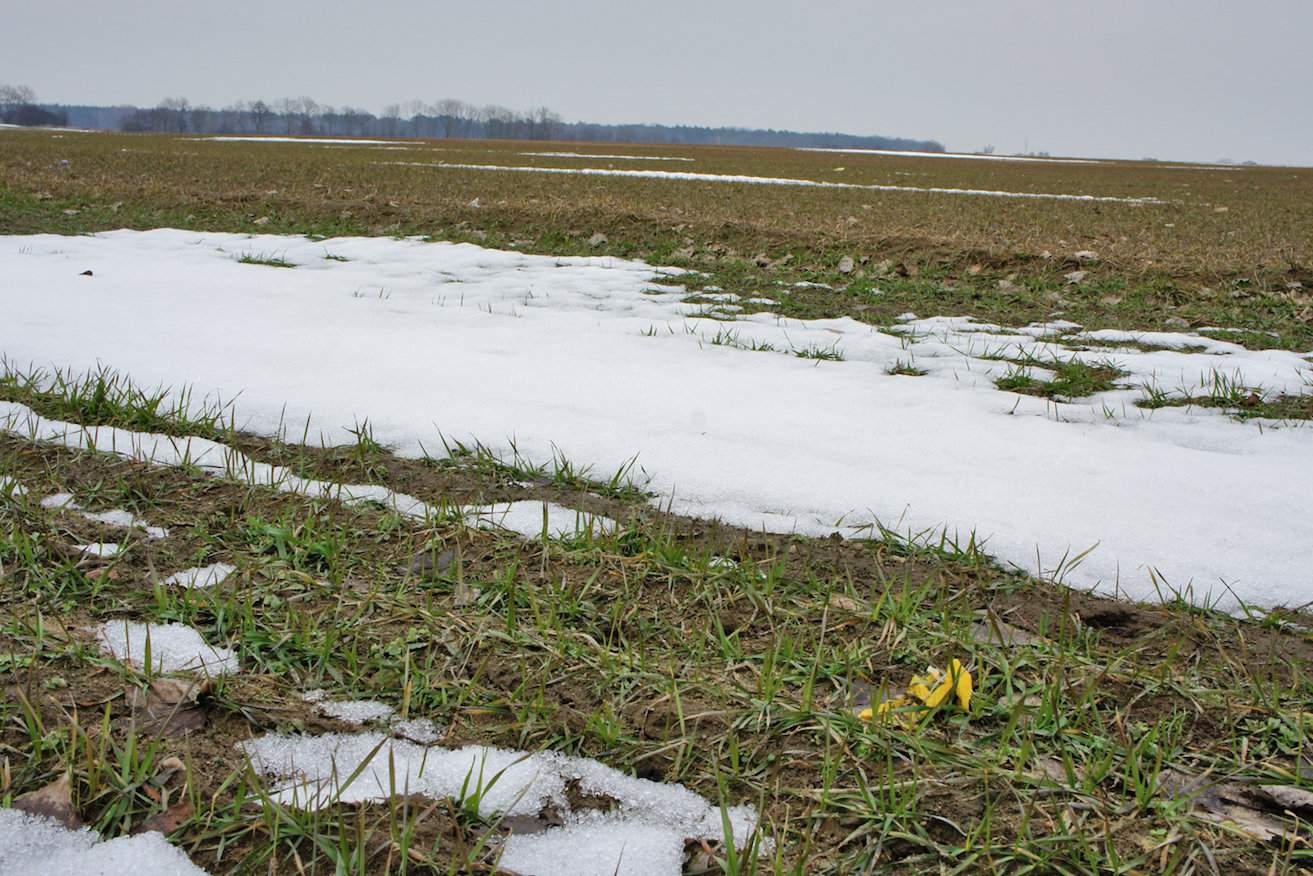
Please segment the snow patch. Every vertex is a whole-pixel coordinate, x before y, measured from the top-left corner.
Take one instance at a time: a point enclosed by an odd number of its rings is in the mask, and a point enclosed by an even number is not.
[[[540,500],[521,500],[512,502],[467,508],[462,511],[467,522],[480,527],[509,530],[529,539],[541,538],[545,527],[549,537],[570,538],[585,534],[606,535],[614,533],[618,527],[616,521],[604,516],[591,514]]]
[[[512,834],[504,843],[498,869],[525,876],[679,876],[683,872],[684,838],[668,828],[603,815],[599,815],[536,834]]]
[[[328,692],[321,689],[304,691],[301,696],[303,701],[316,705],[317,711],[324,715],[346,723],[358,726],[368,723],[387,721],[393,735],[420,744],[431,744],[441,738],[442,731],[434,722],[426,718],[403,719],[396,715],[395,709],[385,703],[369,700],[339,701],[327,700]]]
[[[122,549],[121,545],[114,543],[95,542],[90,544],[78,545],[74,546],[82,555],[104,559],[110,559],[116,557],[121,553]]]
[[[533,753],[477,746],[448,749],[391,739],[377,732],[348,735],[301,736],[273,734],[239,744],[257,771],[273,780],[272,797],[285,804],[313,810],[338,802],[383,801],[395,794],[420,794],[434,798],[472,796],[471,789],[479,790],[478,809],[483,818],[498,814],[535,816],[548,806],[563,814],[566,824],[537,834],[507,838],[501,865],[525,876],[553,876],[558,873],[679,874],[685,839],[721,840],[724,832],[721,809],[686,787],[631,777],[594,760],[548,752]],[[617,802],[614,810],[604,815],[590,811],[572,812],[565,791],[574,782],[584,794],[607,797]],[[737,846],[746,844],[758,825],[754,808],[736,805],[725,811]]]
[[[65,509],[76,510],[80,508],[73,495],[65,492],[60,492],[42,498],[39,503],[42,508],[49,509]]]
[[[175,586],[193,589],[199,589],[209,588],[221,583],[237,571],[234,565],[221,562],[199,567],[190,568],[171,574],[160,582],[165,586]]]
[[[146,652],[149,645],[152,671],[164,673],[183,671],[199,671],[208,675],[223,675],[237,672],[239,668],[238,658],[232,650],[210,647],[195,629],[179,623],[163,624],[147,624],[123,620],[113,620],[102,624],[94,630],[102,651],[116,659],[144,668],[146,664]]]
[[[30,876],[34,874],[93,874],[97,876],[205,876],[205,871],[191,863],[183,851],[173,846],[157,831],[105,840],[95,831],[89,828],[70,830],[52,819],[11,809],[0,809],[0,876]]]
[[[156,539],[168,538],[168,529],[161,527],[151,526],[144,520],[124,510],[115,509],[102,512],[82,512],[82,516],[87,520],[115,528],[134,529],[139,529],[145,532],[148,537]]]
[[[368,700],[355,700],[353,701],[323,701],[318,703],[317,708],[323,715],[357,726],[367,723],[386,720],[394,716],[395,711],[392,707],[380,702]]]

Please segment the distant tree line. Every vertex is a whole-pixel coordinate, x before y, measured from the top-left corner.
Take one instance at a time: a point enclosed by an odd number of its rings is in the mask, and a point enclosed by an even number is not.
[[[498,105],[477,106],[452,98],[429,103],[417,100],[387,105],[378,116],[362,108],[321,104],[309,97],[241,101],[220,109],[191,104],[185,97],[168,97],[152,108],[129,106],[36,105],[31,89],[20,86],[0,86],[0,101],[10,98],[16,109],[29,107],[59,121],[16,121],[12,124],[66,124],[78,127],[143,132],[199,133],[351,137],[414,137],[448,139],[506,139],[765,146],[841,147],[944,151],[937,141],[873,136],[702,126],[566,122],[546,106],[520,112]]]
[[[0,84],[0,123],[27,126],[66,126],[68,122],[67,114],[57,111],[53,111],[36,105],[34,91],[28,86],[19,85],[15,86]]]

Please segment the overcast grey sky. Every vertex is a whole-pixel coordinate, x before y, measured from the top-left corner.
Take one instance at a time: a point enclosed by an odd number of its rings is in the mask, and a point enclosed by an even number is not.
[[[1057,154],[1214,160],[1221,157],[1313,165],[1313,0],[930,0],[926,2],[759,0],[576,0],[572,2],[401,0],[231,0],[203,3],[181,0],[15,0],[0,17],[0,82],[29,84],[43,101],[153,104],[169,94],[216,106],[242,99],[308,95],[323,103],[379,109],[388,103],[451,97],[518,108],[547,105],[571,120],[684,123],[838,131],[938,139],[951,149],[1045,150]]]

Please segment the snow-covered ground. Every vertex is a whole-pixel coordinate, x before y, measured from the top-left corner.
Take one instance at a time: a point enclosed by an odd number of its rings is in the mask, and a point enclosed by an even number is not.
[[[84,874],[98,876],[137,876],[144,873],[153,876],[205,876],[205,872],[191,863],[183,851],[169,844],[161,833],[155,831],[105,840],[91,828],[70,829],[51,818],[4,807],[0,812],[0,876],[31,876],[35,874]]]
[[[17,366],[115,367],[142,383],[193,384],[197,395],[236,396],[245,427],[272,435],[285,423],[298,440],[309,416],[312,440],[347,443],[348,429],[367,417],[377,438],[406,454],[440,451],[445,435],[550,460],[555,450],[607,477],[634,457],[677,511],[721,517],[735,524],[820,534],[878,521],[903,533],[947,529],[964,541],[973,529],[989,553],[1025,569],[1052,572],[1064,558],[1098,545],[1064,580],[1152,600],[1151,568],[1168,584],[1231,607],[1233,594],[1260,605],[1301,604],[1313,597],[1308,545],[1313,543],[1313,428],[1235,422],[1216,410],[1135,408],[1138,389],[1117,390],[1071,406],[998,391],[992,381],[1011,366],[988,356],[1025,352],[1115,360],[1135,383],[1152,381],[1165,390],[1199,387],[1215,370],[1274,391],[1309,391],[1313,362],[1293,352],[1260,351],[1199,337],[1157,333],[1142,340],[1204,348],[1202,352],[1121,349],[1069,354],[1044,336],[1060,326],[1008,329],[953,318],[907,319],[896,330],[878,331],[848,318],[800,322],[762,313],[725,323],[699,314],[736,303],[692,304],[651,265],[601,257],[552,258],[452,244],[371,238],[328,240],[159,230],[80,237],[0,237],[0,350]],[[236,261],[243,254],[273,255],[299,266],[289,270]],[[788,350],[840,351],[844,361],[804,360]],[[928,372],[923,378],[887,374],[899,362]],[[399,506],[417,501],[383,492],[381,498]]]
[[[691,172],[600,168],[571,168],[431,162],[385,162],[393,165],[423,168],[471,170],[528,173],[591,175],[701,182],[865,190],[874,191],[922,193],[1034,200],[1051,200],[1133,204],[1137,205],[1162,204],[1161,200],[1151,197],[1098,196],[1085,194],[1025,192],[959,188],[847,183],[776,177]]]

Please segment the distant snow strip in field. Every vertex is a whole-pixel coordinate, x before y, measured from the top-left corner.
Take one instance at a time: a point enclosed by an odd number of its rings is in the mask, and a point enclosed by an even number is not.
[[[955,195],[968,196],[1026,199],[1125,203],[1138,205],[1163,203],[1159,199],[1148,197],[1127,197],[979,190],[973,189],[845,183],[785,178],[648,170],[626,170],[607,168],[557,168],[525,166],[464,164],[459,163],[383,162],[394,165],[451,169],[553,174],[571,174],[676,180],[720,183],[809,187]]]
[[[300,143],[310,145],[400,145],[404,141],[388,140],[360,139],[342,139],[307,137],[266,136],[226,136],[188,138],[195,141],[226,142],[294,143]]]
[[[1171,586],[1225,606],[1303,604],[1313,591],[1308,545],[1313,544],[1313,427],[1235,422],[1213,408],[1137,408],[1143,382],[1171,395],[1205,386],[1217,374],[1271,393],[1309,392],[1313,366],[1303,355],[1176,333],[1096,333],[1059,342],[1054,333],[1080,331],[1064,323],[1011,328],[958,318],[909,318],[884,331],[848,318],[800,321],[762,312],[726,321],[722,302],[684,302],[688,291],[667,281],[675,270],[609,257],[538,256],[460,244],[374,238],[330,239],[157,230],[78,236],[0,236],[0,350],[10,362],[88,370],[106,364],[149,386],[191,384],[194,398],[240,396],[236,428],[276,436],[284,423],[305,424],[310,444],[349,444],[355,424],[368,417],[376,440],[412,458],[442,447],[440,436],[541,462],[560,455],[605,477],[634,461],[653,478],[649,486],[677,511],[775,531],[860,536],[874,520],[903,534],[972,536],[1001,561],[1086,586],[1152,600]],[[1121,387],[1069,405],[999,390],[993,382],[1017,367],[1005,359],[1112,361],[1125,371]],[[200,467],[244,468],[215,446],[51,422],[9,402],[15,431],[76,446],[189,458]],[[247,465],[257,480],[374,501],[422,515],[422,500],[365,487],[337,487]],[[240,263],[236,255],[276,251],[292,269]],[[1034,380],[1052,379],[1052,372],[1031,364]],[[542,530],[542,508],[523,522]],[[1077,566],[1068,561],[1095,545]]]
[[[597,159],[626,160],[665,161],[675,161],[692,162],[697,159],[686,157],[638,155],[598,154],[593,154],[570,152],[522,152],[517,154],[530,157],[592,158]]]
[[[985,154],[913,151],[878,149],[826,147],[799,147],[800,151],[865,155],[878,155],[902,157],[934,158],[1021,162],[1034,162],[1076,164],[1103,164],[1109,162],[1098,159],[1068,158]]]

